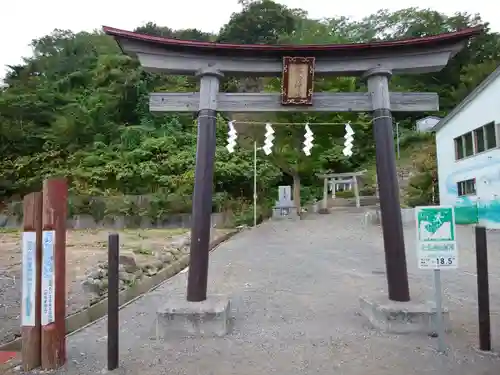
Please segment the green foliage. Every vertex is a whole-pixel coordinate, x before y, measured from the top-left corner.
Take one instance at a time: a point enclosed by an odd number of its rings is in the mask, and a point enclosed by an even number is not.
[[[318,185],[308,186],[309,185],[304,185],[301,189],[301,200],[304,204],[308,204],[319,201],[323,198],[323,187]]]
[[[244,44],[274,44],[278,43],[283,35],[287,35],[293,33],[296,28],[296,19],[293,13],[287,7],[270,0],[262,0],[246,4],[241,12],[233,14],[228,23],[221,28],[217,42]]]
[[[113,39],[99,32],[77,32],[57,30],[32,42],[33,56],[16,66],[11,66],[0,94],[0,203],[19,200],[26,193],[40,189],[44,177],[60,175],[68,178],[71,196],[73,200],[70,205],[71,211],[103,217],[133,213],[158,219],[172,213],[190,211],[193,189],[197,130],[192,115],[178,114],[151,116],[148,107],[149,93],[154,91],[179,92],[196,91],[197,81],[192,77],[162,75],[144,72],[135,58],[123,55]],[[394,12],[382,10],[361,20],[342,17],[319,20],[310,19],[303,10],[289,8],[269,0],[243,1],[243,10],[234,14],[216,36],[194,29],[176,30],[149,22],[137,28],[138,32],[171,38],[240,43],[341,43],[413,37],[452,31],[482,23],[480,17],[463,13],[447,16],[431,10],[410,8]],[[273,154],[268,157],[259,152],[257,160],[257,192],[260,216],[266,216],[277,195],[277,185],[294,184],[304,202],[322,198],[322,183],[315,174],[323,171],[346,172],[374,163],[374,149],[370,114],[341,113],[281,114],[271,115],[241,115],[236,120],[304,123],[309,122],[316,137],[311,157],[302,153],[303,127],[278,126]],[[391,86],[396,91],[434,91],[439,93],[441,110],[437,115],[444,115],[496,67],[500,59],[500,39],[498,34],[488,31],[475,39],[441,72],[421,75],[392,77]],[[233,155],[226,151],[227,119],[220,118],[218,124],[213,210],[232,210],[242,223],[254,216],[251,206],[253,191],[253,142],[262,143],[264,127],[247,127],[240,132],[239,146]],[[435,165],[430,159],[416,163],[419,172],[410,185],[410,202],[429,202],[429,187],[435,185]],[[280,79],[227,78],[222,88],[232,91],[280,91]],[[357,77],[316,78],[315,90],[334,92],[367,90]],[[414,144],[429,136],[408,133],[416,119],[429,114],[401,114],[394,115],[400,124],[402,146]],[[352,122],[355,133],[354,155],[348,159],[342,155],[344,130],[343,123]],[[320,122],[337,123],[341,126],[313,126]],[[129,196],[142,196],[148,202],[139,202]],[[374,178],[365,189],[373,191]]]
[[[413,144],[419,144],[423,142],[433,142],[434,138],[435,137],[433,133],[425,132],[407,131],[403,133],[402,133],[400,137],[400,148],[403,148],[409,146]]]
[[[368,185],[361,188],[359,192],[360,196],[375,196],[376,194],[376,189],[375,184],[371,185]]]
[[[434,144],[433,142],[422,147],[422,153],[418,155],[414,161],[415,173],[410,179],[406,197],[406,204],[411,207],[422,205],[429,205],[438,204],[439,196],[437,173],[436,152],[435,142]]]
[[[353,198],[354,196],[354,192],[350,190],[346,190],[344,191],[338,191],[335,193],[336,197],[341,198]]]

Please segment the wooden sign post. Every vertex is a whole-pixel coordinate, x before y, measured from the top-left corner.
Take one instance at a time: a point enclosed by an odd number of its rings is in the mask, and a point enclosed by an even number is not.
[[[385,252],[389,300],[405,302],[410,299],[393,142],[392,131],[392,111],[434,111],[438,109],[438,96],[433,93],[389,93],[388,82],[392,74],[417,74],[439,71],[445,67],[451,57],[463,48],[468,39],[481,33],[482,26],[457,32],[412,40],[380,42],[367,44],[282,46],[276,45],[242,45],[185,41],[157,37],[106,27],[104,32],[116,38],[124,52],[138,58],[144,69],[158,73],[196,75],[201,79],[200,93],[171,93],[151,94],[150,110],[154,112],[199,112],[198,139],[193,207],[193,217],[190,266],[187,292],[189,301],[203,301],[206,297],[211,204],[215,141],[215,119],[218,112],[339,112],[372,111]],[[283,76],[282,93],[218,93],[219,79],[223,76]],[[313,76],[361,76],[367,81],[368,93],[313,93]]]
[[[23,200],[23,223],[22,246],[22,282],[21,317],[22,351],[22,367],[24,371],[29,371],[41,366],[41,337],[40,306],[42,244],[42,192],[35,192],[25,196]]]
[[[59,178],[44,180],[43,189],[43,221],[42,244],[41,318],[42,332],[42,349],[41,360],[42,368],[47,370],[60,368],[66,361],[65,322],[66,300],[66,258],[65,254],[66,248],[67,185],[65,179]]]

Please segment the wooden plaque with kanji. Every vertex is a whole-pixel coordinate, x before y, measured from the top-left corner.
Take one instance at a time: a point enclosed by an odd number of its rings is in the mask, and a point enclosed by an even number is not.
[[[282,105],[312,105],[313,87],[314,76],[315,58],[313,57],[283,57],[282,93]]]

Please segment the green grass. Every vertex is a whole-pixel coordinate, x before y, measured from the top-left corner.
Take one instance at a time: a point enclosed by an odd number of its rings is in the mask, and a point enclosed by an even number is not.
[[[0,228],[0,233],[6,233],[4,234],[13,233],[17,233],[21,232],[21,229],[17,228]]]
[[[175,228],[171,229],[153,228],[149,229],[145,228],[138,229],[126,228],[128,229],[123,229],[122,232],[127,233],[141,235],[141,233],[150,233],[154,234],[155,233],[173,235],[179,235],[185,233],[190,230],[187,228]]]

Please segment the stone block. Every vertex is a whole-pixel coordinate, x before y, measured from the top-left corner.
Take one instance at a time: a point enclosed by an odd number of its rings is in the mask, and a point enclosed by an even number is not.
[[[436,314],[435,303],[431,302],[419,303],[421,302],[400,302],[390,301],[386,296],[377,298],[371,298],[361,297],[360,300],[361,313],[371,324],[375,328],[383,332],[400,334],[411,333],[422,333],[431,334],[437,331],[435,324]],[[449,312],[446,308],[443,308],[443,322],[445,331],[449,332],[451,328]]]
[[[274,209],[273,207],[273,212],[272,219],[299,219],[299,215],[297,213],[297,208],[295,207],[275,207]]]
[[[119,264],[123,266],[125,272],[133,273],[138,269],[135,259],[133,256],[124,255],[120,255],[119,258]]]
[[[221,337],[229,333],[230,327],[230,302],[227,297],[219,295],[208,296],[206,301],[198,302],[187,302],[184,295],[179,295],[170,299],[157,311],[156,334],[157,339],[167,339],[170,337]]]
[[[415,212],[414,208],[402,208],[401,211],[402,223],[405,225],[415,225]]]

